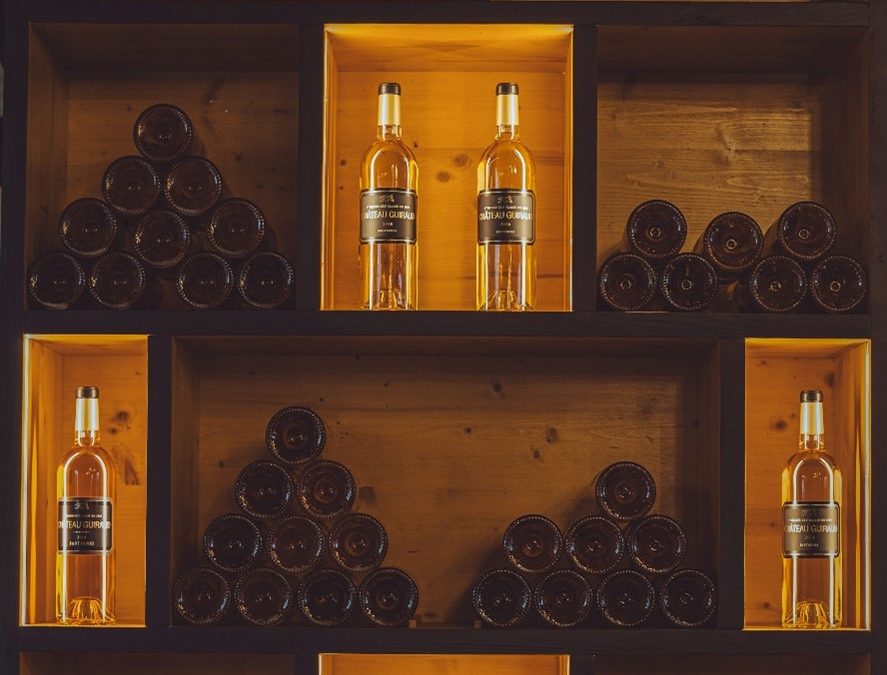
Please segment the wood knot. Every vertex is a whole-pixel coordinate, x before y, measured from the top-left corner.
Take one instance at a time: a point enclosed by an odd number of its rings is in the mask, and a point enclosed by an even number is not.
[[[376,498],[374,487],[370,486],[361,486],[358,492],[358,496],[359,500],[363,503],[370,504],[375,504]]]
[[[459,153],[454,157],[453,162],[456,167],[462,168],[468,165],[469,161],[469,156],[465,153]]]
[[[557,429],[554,427],[548,427],[546,431],[546,442],[550,444],[557,442],[559,439],[559,435]]]
[[[786,429],[788,425],[784,419],[777,419],[773,425],[775,429],[781,431]]]
[[[450,179],[450,175],[448,172],[444,171],[439,171],[441,172],[438,172],[436,178],[441,182],[447,183]]]
[[[504,395],[504,388],[502,383],[496,379],[491,380],[491,388],[493,392],[501,396]]]

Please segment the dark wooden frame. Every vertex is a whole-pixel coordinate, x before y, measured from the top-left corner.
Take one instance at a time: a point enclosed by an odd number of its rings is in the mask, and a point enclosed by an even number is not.
[[[7,440],[0,461],[0,524],[7,535],[0,552],[0,672],[17,674],[20,651],[266,651],[293,654],[295,673],[315,673],[318,651],[432,653],[561,653],[574,655],[572,671],[578,675],[592,672],[594,654],[871,654],[871,674],[887,673],[887,630],[880,610],[887,606],[887,584],[878,574],[887,562],[887,541],[875,535],[872,542],[872,631],[822,632],[743,631],[744,422],[744,337],[823,337],[870,338],[873,344],[872,399],[887,391],[887,220],[887,7],[884,2],[738,3],[655,2],[508,2],[435,0],[413,3],[258,0],[147,2],[140,0],[10,0],[6,3],[3,53],[6,77],[4,126],[0,322],[0,425]],[[404,630],[335,629],[263,630],[229,627],[200,630],[169,626],[170,536],[171,364],[175,335],[224,334],[246,335],[467,335],[714,338],[720,341],[721,387],[721,542],[719,554],[722,595],[717,628],[702,630],[576,631],[438,629]],[[452,312],[391,315],[319,311],[319,269],[323,103],[323,24],[329,22],[376,22],[382,15],[406,22],[563,22],[575,24],[574,107],[582,111],[596,110],[595,25],[697,25],[849,26],[868,28],[870,55],[870,302],[867,316],[635,315],[595,312],[594,228],[574,228],[574,254],[593,263],[573,270],[574,312],[519,316]],[[301,26],[301,49],[299,148],[298,290],[295,310],[274,313],[108,312],[53,313],[23,309],[27,75],[29,22],[287,23]],[[149,333],[149,357],[148,502],[146,627],[108,631],[18,626],[20,475],[22,336],[29,333]],[[574,213],[595,213],[596,173],[594,153],[574,152]],[[872,415],[873,476],[886,472],[887,416]],[[875,481],[872,491],[872,522],[887,521],[887,506]],[[595,123],[576,131],[576,148],[595,147]]]

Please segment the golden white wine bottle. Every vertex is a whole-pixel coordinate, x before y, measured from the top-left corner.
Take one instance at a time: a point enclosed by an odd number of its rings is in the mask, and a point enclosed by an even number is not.
[[[401,310],[418,309],[417,236],[417,201],[418,165],[411,151],[401,139],[400,85],[396,83],[381,83],[378,89],[378,127],[376,140],[367,150],[362,161],[360,185],[360,238],[359,255],[361,271],[361,301],[363,309],[382,310]]]
[[[519,139],[518,84],[501,82],[497,87],[497,128],[495,140],[484,152],[478,165],[477,301],[477,310],[496,311],[524,311],[534,309],[536,301],[535,205],[535,165],[531,154]]]
[[[782,610],[784,627],[807,629],[840,627],[842,612],[841,525],[840,503],[842,496],[842,477],[835,460],[825,452],[822,393],[818,391],[801,391],[801,398],[799,450],[789,460],[782,474],[783,518],[783,561]]]
[[[112,508],[115,495],[115,472],[109,455],[99,444],[98,388],[94,387],[78,387],[75,414],[75,444],[63,458],[57,472],[58,508],[58,550],[56,560],[56,621],[65,624],[106,624],[115,622],[115,550],[112,539],[113,517]]]

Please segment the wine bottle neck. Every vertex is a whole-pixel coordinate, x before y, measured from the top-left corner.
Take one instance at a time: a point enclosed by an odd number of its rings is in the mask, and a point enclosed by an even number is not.
[[[83,446],[96,445],[99,440],[99,407],[97,398],[77,398],[75,406],[75,443]]]
[[[824,449],[824,423],[823,406],[822,402],[802,402],[800,413],[800,424],[799,447],[804,450],[820,450]]]
[[[401,134],[401,123],[400,96],[396,94],[385,93],[378,96],[378,135],[380,139],[399,138]]]
[[[516,139],[519,133],[519,107],[517,94],[499,94],[497,97],[497,112],[496,116],[497,132],[497,139],[502,140],[506,140],[511,138]]]

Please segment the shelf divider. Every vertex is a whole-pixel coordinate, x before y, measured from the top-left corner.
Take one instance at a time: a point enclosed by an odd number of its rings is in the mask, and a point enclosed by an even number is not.
[[[570,654],[569,661],[569,675],[594,675],[595,669],[595,658],[593,655],[581,654]]]

